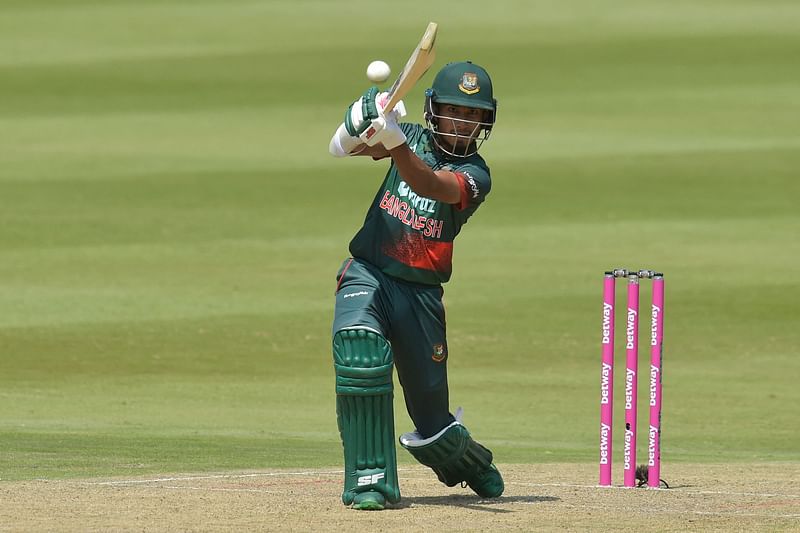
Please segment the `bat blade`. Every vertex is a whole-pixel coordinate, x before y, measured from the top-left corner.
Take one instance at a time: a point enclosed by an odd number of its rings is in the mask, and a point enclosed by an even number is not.
[[[430,21],[419,43],[396,80],[388,91],[389,94],[387,102],[384,108],[384,113],[390,112],[394,107],[417,83],[432,65],[435,59],[435,43],[438,27],[437,23]]]

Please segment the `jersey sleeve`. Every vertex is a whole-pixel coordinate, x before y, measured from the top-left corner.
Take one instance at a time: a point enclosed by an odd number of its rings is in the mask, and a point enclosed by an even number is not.
[[[491,190],[491,179],[488,169],[472,165],[467,165],[453,170],[459,182],[460,188],[460,202],[454,206],[460,211],[472,208],[473,210],[479,206]]]
[[[419,127],[419,125],[415,123],[411,123],[403,122],[398,124],[403,133],[408,136],[412,135],[416,132]]]

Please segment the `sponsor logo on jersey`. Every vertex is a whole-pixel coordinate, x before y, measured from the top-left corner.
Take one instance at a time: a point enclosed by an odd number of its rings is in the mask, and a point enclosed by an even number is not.
[[[379,208],[387,212],[389,215],[398,219],[404,224],[422,233],[425,237],[436,238],[440,238],[443,230],[444,221],[419,215],[415,211],[413,205],[403,200],[399,196],[392,195],[390,191],[386,191],[379,204]]]
[[[467,72],[463,74],[461,81],[459,85],[459,90],[469,95],[477,93],[481,90],[478,84],[478,77],[476,73]]]
[[[348,293],[343,295],[343,298],[349,298],[369,295],[369,292],[365,291],[358,291],[360,292]]]
[[[468,173],[464,172],[463,174],[469,187],[472,192],[473,199],[478,197],[480,192],[476,181],[473,176]]]
[[[416,194],[405,181],[401,181],[398,185],[398,196],[402,198],[408,198],[408,202],[418,211],[422,211],[430,213],[435,213],[436,201],[431,199],[422,197]]]
[[[433,353],[432,357],[433,361],[438,362],[442,362],[446,357],[446,352],[443,344],[433,344]]]

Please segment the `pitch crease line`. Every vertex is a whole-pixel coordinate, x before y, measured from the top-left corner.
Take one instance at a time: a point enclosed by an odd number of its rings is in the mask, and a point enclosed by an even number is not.
[[[208,480],[213,479],[233,479],[263,477],[296,476],[331,475],[340,475],[344,473],[343,469],[334,471],[313,471],[291,472],[270,472],[239,474],[224,474],[200,476],[169,477],[161,478],[126,480],[94,481],[77,482],[67,481],[86,485],[126,485],[156,483],[179,481]],[[414,471],[421,470],[421,468],[398,468],[398,472],[407,471]]]
[[[161,486],[162,489],[177,490],[204,491],[231,492],[246,492],[253,493],[272,494],[281,493],[283,492],[258,489],[248,489],[218,488],[203,487],[183,486],[168,485],[166,486]]]
[[[91,482],[84,482],[84,484],[91,485],[115,485],[138,484],[159,483],[177,481],[210,480],[208,479],[232,479],[262,477],[287,476],[318,475],[326,475],[343,474],[343,471],[330,471],[286,472],[274,472],[241,474],[226,474],[198,476],[173,477],[138,480],[122,480]]]

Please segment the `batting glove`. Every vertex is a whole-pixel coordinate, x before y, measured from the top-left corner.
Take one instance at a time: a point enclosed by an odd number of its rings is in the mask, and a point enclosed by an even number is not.
[[[368,89],[363,95],[349,106],[345,114],[344,122],[345,128],[348,134],[353,137],[358,137],[370,127],[372,120],[379,118],[379,110],[376,104],[376,97],[378,94],[378,88],[373,86]]]
[[[363,142],[369,146],[374,146],[381,143],[387,150],[391,150],[405,143],[407,138],[399,126],[393,111],[387,115],[382,115],[373,120],[369,128],[359,136]]]

